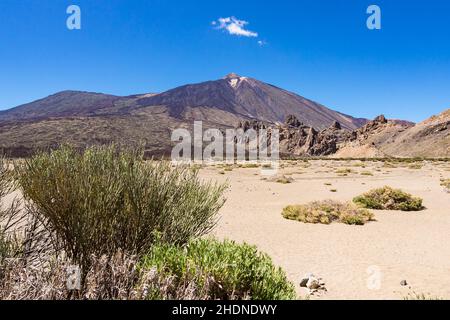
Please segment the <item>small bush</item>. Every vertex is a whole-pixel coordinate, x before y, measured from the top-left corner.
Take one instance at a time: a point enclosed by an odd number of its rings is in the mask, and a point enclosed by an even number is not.
[[[248,163],[244,164],[238,166],[241,168],[249,169],[254,168],[259,168],[259,165],[255,163]]]
[[[317,201],[304,205],[292,205],[283,209],[282,215],[285,219],[300,221],[306,223],[314,223],[329,224],[333,222],[339,222],[352,225],[364,225],[366,222],[375,220],[373,214],[369,211],[365,209],[357,207],[349,203],[345,203],[329,200]]]
[[[441,182],[441,186],[442,186],[447,189],[450,190],[450,179],[442,179]]]
[[[408,167],[410,169],[414,169],[419,170],[417,169],[422,169],[423,165],[424,164],[418,163],[411,163],[413,164],[409,164]]]
[[[422,199],[413,196],[398,189],[394,189],[387,186],[379,189],[372,190],[364,194],[353,199],[355,203],[364,208],[383,210],[417,211],[421,210],[425,207],[422,206]]]
[[[73,262],[82,266],[84,274],[89,268],[92,256],[112,255],[120,249],[130,254],[139,254],[148,252],[155,239],[155,234],[159,234],[162,241],[180,244],[186,243],[191,237],[202,236],[213,228],[216,222],[216,214],[223,203],[222,194],[225,186],[208,183],[202,183],[198,177],[197,172],[185,167],[172,168],[169,162],[144,162],[140,153],[136,151],[121,151],[116,147],[92,147],[83,152],[78,152],[73,148],[66,146],[58,150],[39,154],[17,166],[16,175],[31,214],[43,222],[49,232]]]
[[[175,283],[195,283],[196,290],[201,290],[194,295],[207,296],[211,299],[225,299],[284,300],[297,298],[293,284],[288,281],[285,274],[280,268],[276,268],[268,255],[258,252],[256,247],[245,244],[239,245],[231,241],[220,242],[212,239],[193,240],[185,247],[169,245],[159,245],[153,247],[150,254],[143,259],[142,268],[147,270],[156,267],[157,272],[174,279]]]
[[[359,167],[364,168],[367,166],[363,163],[355,163],[351,165],[353,166],[351,167]]]
[[[397,165],[391,162],[384,162],[383,166],[381,167],[386,168],[397,168]]]
[[[360,173],[361,175],[368,176],[373,176],[373,173],[369,171],[364,171]]]
[[[270,180],[270,181],[274,181],[278,183],[285,184],[289,184],[293,182],[295,180],[291,177],[284,175],[281,176],[275,177]]]
[[[354,172],[352,171],[354,170],[347,168],[342,168],[344,169],[340,169],[336,170],[336,173],[342,175],[347,175]]]

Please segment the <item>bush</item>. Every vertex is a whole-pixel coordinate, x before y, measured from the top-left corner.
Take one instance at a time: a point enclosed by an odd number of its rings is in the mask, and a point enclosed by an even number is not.
[[[398,189],[394,189],[390,187],[386,186],[385,187],[377,189],[372,190],[364,194],[353,199],[355,203],[364,208],[384,210],[418,211],[424,209],[421,198],[415,197]]]
[[[288,281],[285,274],[281,269],[274,266],[269,256],[257,251],[256,247],[245,244],[239,245],[231,241],[220,242],[212,239],[201,239],[192,241],[185,247],[166,245],[154,246],[150,254],[143,259],[142,268],[147,270],[155,267],[158,272],[174,279],[177,284],[175,288],[184,283],[195,283],[193,287],[197,291],[195,295],[207,297],[211,299],[225,299],[284,300],[297,298],[293,284]],[[159,289],[154,287],[153,292]]]
[[[347,175],[354,172],[352,169],[346,168],[342,168],[344,169],[339,169],[335,171],[337,174],[342,175]]]
[[[274,182],[282,184],[289,184],[293,182],[295,180],[291,177],[289,177],[285,175],[282,175],[278,176],[274,176],[268,179],[266,178],[262,178],[262,180],[266,180],[270,182]]]
[[[441,182],[441,186],[442,186],[447,189],[450,190],[450,179],[442,179]]]
[[[155,272],[137,273],[137,257],[127,255],[120,251],[111,257],[103,256],[99,258],[92,256],[92,263],[87,273],[86,278],[80,290],[72,291],[67,288],[67,269],[72,264],[66,259],[49,259],[44,265],[28,266],[21,260],[12,260],[6,264],[4,280],[0,283],[0,300],[62,300],[89,299],[93,300],[120,299],[142,299],[145,292],[145,288],[149,286],[163,284],[162,280]],[[180,291],[179,298],[191,298],[191,296],[183,296]],[[164,293],[165,286],[161,286],[161,292]]]
[[[216,215],[223,203],[222,195],[225,187],[221,185],[200,182],[197,172],[185,167],[172,167],[168,162],[144,162],[140,152],[121,150],[114,146],[104,147],[92,147],[80,153],[71,147],[66,146],[50,153],[41,153],[17,166],[16,175],[31,214],[38,218],[72,261],[82,266],[84,275],[89,267],[91,256],[112,255],[120,249],[130,254],[140,254],[148,252],[155,239],[155,233],[162,241],[184,245],[191,237],[201,236],[210,231],[216,223]]]
[[[18,245],[14,228],[20,223],[23,218],[20,214],[19,202],[15,199],[12,200],[10,205],[6,206],[3,202],[4,198],[9,195],[13,188],[13,179],[6,160],[2,157],[0,157],[0,278],[1,280],[2,266],[6,258],[7,259],[16,256],[18,253]]]
[[[349,203],[345,203],[329,200],[317,201],[304,205],[292,205],[283,209],[282,215],[285,219],[300,221],[306,223],[314,223],[329,224],[333,222],[339,222],[351,225],[364,225],[366,222],[374,220],[373,214],[369,211],[365,209],[357,207]]]

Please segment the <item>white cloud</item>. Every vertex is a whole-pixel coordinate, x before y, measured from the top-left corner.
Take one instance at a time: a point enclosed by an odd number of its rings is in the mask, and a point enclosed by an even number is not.
[[[226,18],[220,18],[216,21],[212,21],[212,25],[217,26],[217,29],[225,30],[231,35],[241,36],[248,37],[258,37],[258,33],[248,30],[246,30],[245,26],[249,24],[249,22],[242,20],[240,20],[235,17],[228,17]]]
[[[267,42],[264,40],[260,40],[256,42],[258,43],[258,45],[262,47],[267,45]]]

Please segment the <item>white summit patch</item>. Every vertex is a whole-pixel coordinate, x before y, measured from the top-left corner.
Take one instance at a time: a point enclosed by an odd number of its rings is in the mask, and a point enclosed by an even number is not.
[[[233,73],[226,76],[225,79],[228,79],[228,82],[233,89],[237,88],[241,82],[246,81],[247,77],[242,77],[237,75]]]
[[[236,88],[239,82],[239,79],[237,78],[233,79],[232,78],[229,82],[231,86],[231,87]]]

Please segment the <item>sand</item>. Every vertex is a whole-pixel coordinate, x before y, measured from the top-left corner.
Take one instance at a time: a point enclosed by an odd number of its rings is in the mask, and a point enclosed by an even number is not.
[[[440,185],[440,178],[450,178],[450,163],[428,163],[421,169],[409,169],[406,164],[399,168],[384,168],[382,162],[366,162],[363,169],[360,162],[311,160],[309,168],[304,163],[294,164],[284,162],[285,168],[279,171],[295,179],[290,185],[262,180],[259,168],[237,168],[220,175],[221,168],[207,167],[201,170],[201,176],[207,179],[229,181],[230,187],[226,194],[227,202],[221,210],[219,223],[212,235],[255,245],[273,258],[274,262],[285,270],[290,280],[295,283],[300,297],[308,293],[297,285],[303,275],[310,272],[324,279],[328,290],[325,294],[309,297],[313,299],[401,299],[414,292],[432,297],[450,298],[450,195]],[[364,192],[385,185],[400,188],[424,199],[426,210],[418,212],[374,211],[377,221],[361,226],[351,226],[337,223],[329,225],[309,224],[284,219],[281,215],[282,208],[290,204],[300,204],[315,200],[331,199],[347,201]],[[339,176],[335,170],[342,167],[354,170],[347,176]],[[406,280],[409,286],[400,286],[401,280]],[[367,170],[374,176],[360,175]]]

